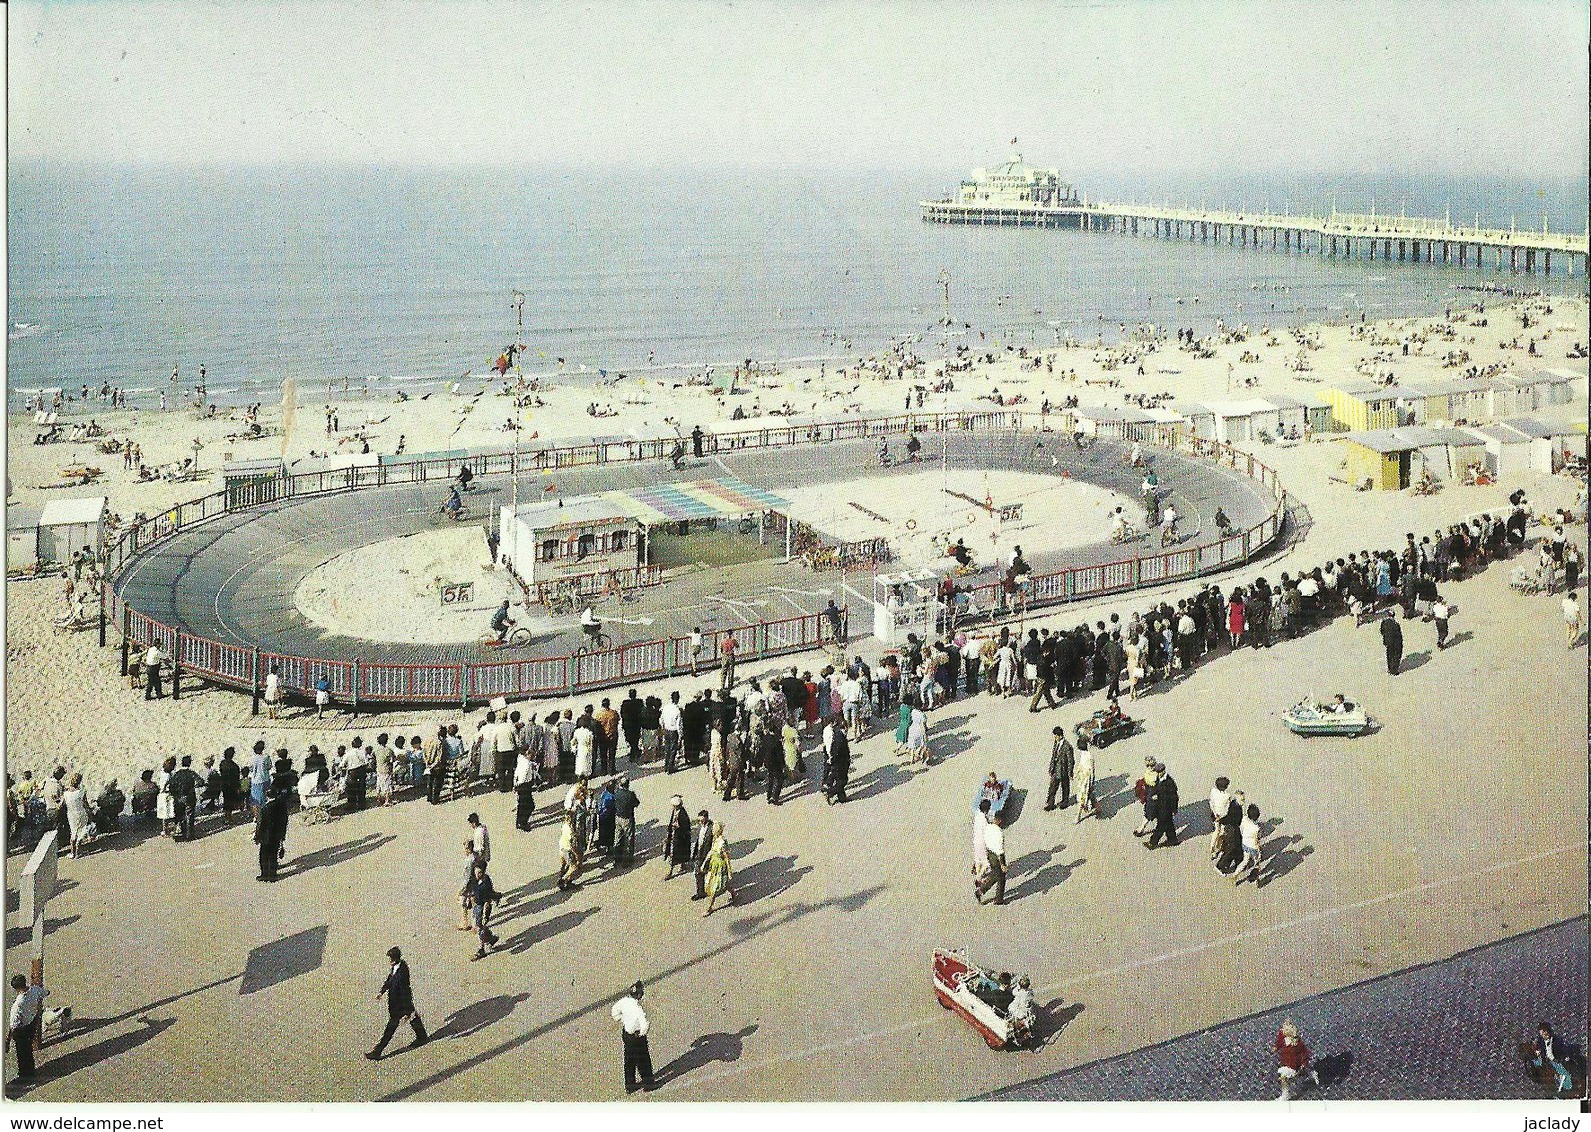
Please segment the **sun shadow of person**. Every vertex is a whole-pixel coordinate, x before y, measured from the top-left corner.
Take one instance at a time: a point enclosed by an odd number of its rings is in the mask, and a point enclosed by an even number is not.
[[[530,997],[527,992],[514,995],[496,995],[463,1007],[449,1015],[431,1035],[433,1039],[467,1037],[507,1018],[518,1005]]]
[[[758,1024],[752,1023],[735,1032],[718,1032],[697,1037],[685,1051],[658,1071],[655,1078],[657,1084],[662,1085],[675,1081],[689,1073],[716,1062],[733,1062],[739,1060],[743,1053],[745,1040],[759,1030]]]

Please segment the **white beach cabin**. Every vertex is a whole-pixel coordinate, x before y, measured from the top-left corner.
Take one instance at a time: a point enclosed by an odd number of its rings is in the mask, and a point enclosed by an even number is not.
[[[108,498],[101,496],[49,501],[41,509],[37,522],[37,558],[43,562],[68,563],[74,552],[87,548],[97,555],[102,547]]]

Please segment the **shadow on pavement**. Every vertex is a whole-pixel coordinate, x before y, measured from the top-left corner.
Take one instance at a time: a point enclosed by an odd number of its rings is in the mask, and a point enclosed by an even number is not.
[[[527,992],[516,995],[496,995],[461,1008],[448,1016],[431,1035],[433,1039],[467,1037],[506,1019],[520,1003],[527,1001],[530,997]]]
[[[350,842],[324,848],[296,858],[291,861],[291,867],[280,874],[282,880],[288,880],[303,873],[319,868],[334,866],[374,851],[397,840],[397,835],[371,833]]]
[[[654,1081],[660,1085],[666,1084],[715,1062],[733,1062],[739,1060],[743,1053],[745,1039],[756,1033],[759,1027],[754,1022],[735,1032],[720,1032],[704,1035],[695,1039],[687,1050],[659,1070]]]

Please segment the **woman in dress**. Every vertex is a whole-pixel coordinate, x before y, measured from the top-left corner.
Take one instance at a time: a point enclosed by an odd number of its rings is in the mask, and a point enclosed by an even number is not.
[[[729,853],[723,823],[719,822],[714,824],[714,838],[709,854],[705,887],[708,897],[708,904],[703,914],[704,918],[712,913],[718,896],[727,893],[729,905],[734,901]]]
[[[1139,697],[1138,688],[1144,674],[1143,642],[1136,636],[1130,636],[1124,646],[1125,664],[1128,674],[1129,700],[1135,700]]]
[[[376,760],[376,772],[375,793],[378,804],[384,806],[393,805],[393,751],[383,742],[379,742],[375,748]],[[400,736],[399,743],[403,741]]]
[[[1231,596],[1227,612],[1227,623],[1229,635],[1229,644],[1234,650],[1240,646],[1245,626],[1245,606],[1242,589],[1234,589]]]
[[[553,711],[545,718],[542,736],[542,749],[540,753],[542,763],[543,779],[549,783],[556,783],[560,780],[561,734],[558,726],[560,717],[558,711]]]
[[[1073,770],[1072,791],[1078,797],[1079,807],[1075,821],[1080,822],[1085,818],[1096,816],[1098,811],[1094,792],[1095,778],[1094,755],[1092,744],[1085,746],[1079,742]]]
[[[156,809],[156,815],[161,824],[162,834],[169,836],[172,832],[176,816],[175,807],[175,800],[169,789],[169,783],[176,766],[176,757],[166,757],[155,777],[156,786],[159,790]]]
[[[895,752],[898,756],[908,753],[910,730],[914,709],[912,705],[907,699],[903,699],[898,708],[898,720],[894,735],[895,743]]]
[[[920,708],[911,708],[907,744],[912,762],[926,764],[928,760],[926,725],[926,716]]]
[[[83,777],[81,773],[74,773],[69,780],[68,785],[62,796],[62,806],[66,814],[70,838],[71,854],[72,858],[77,858],[80,842],[87,837],[91,822],[87,799],[83,786]]]
[[[1008,640],[998,648],[996,656],[997,682],[1002,696],[1009,697],[1012,693],[1015,686],[1017,667],[1016,655],[1012,642]]]

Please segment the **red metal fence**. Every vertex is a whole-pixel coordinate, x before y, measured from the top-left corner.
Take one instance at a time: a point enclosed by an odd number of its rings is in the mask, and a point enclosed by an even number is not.
[[[274,667],[287,692],[310,696],[323,678],[333,699],[343,704],[387,702],[469,704],[501,697],[565,696],[581,691],[718,666],[724,640],[735,635],[740,658],[755,659],[811,650],[831,638],[823,614],[810,614],[703,635],[702,653],[692,661],[690,637],[672,637],[561,657],[428,665],[375,664],[284,655],[186,634],[127,607],[111,583],[104,587],[107,615],[120,621],[125,640],[141,649],[156,642],[185,672],[234,688],[258,690]],[[297,475],[201,497],[128,528],[106,551],[106,576],[112,582],[132,556],[185,528],[231,512],[277,500],[390,484],[452,478],[466,461],[478,475],[509,473],[524,467],[559,467],[668,458],[673,441],[604,441],[532,452],[496,453]],[[1027,577],[1025,604],[1028,609],[1087,599],[1195,577],[1247,560],[1277,538],[1285,517],[1285,493],[1272,469],[1229,445],[1200,439],[1170,426],[1117,426],[1118,438],[1164,447],[1184,455],[1222,463],[1268,487],[1275,504],[1261,523],[1213,543]],[[1021,428],[1024,414],[1002,409],[986,413],[908,414],[706,435],[704,452],[814,444],[902,433]],[[1003,608],[999,582],[972,587],[973,600],[984,610]]]

